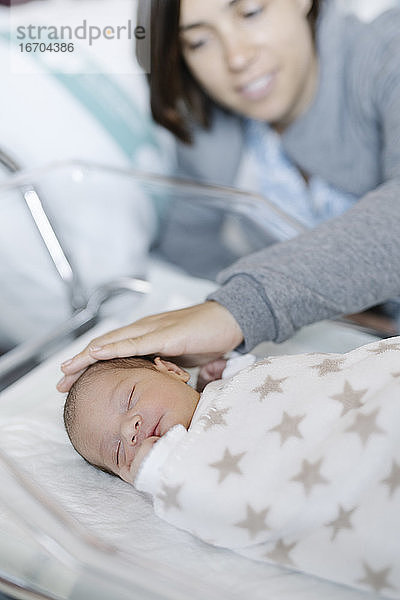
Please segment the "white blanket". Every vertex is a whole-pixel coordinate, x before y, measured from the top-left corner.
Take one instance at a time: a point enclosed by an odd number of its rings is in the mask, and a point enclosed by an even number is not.
[[[213,382],[205,389],[188,431],[178,424],[156,444],[143,465],[135,482],[139,490],[152,494],[156,512],[160,517],[214,545],[230,548],[254,559],[281,564],[331,580],[396,598],[400,598],[400,337],[373,343],[343,355],[310,354],[274,357],[248,367],[225,382]]]

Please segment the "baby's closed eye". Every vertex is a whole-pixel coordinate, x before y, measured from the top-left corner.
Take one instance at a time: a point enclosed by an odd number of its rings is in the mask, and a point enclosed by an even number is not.
[[[130,408],[135,404],[134,397],[135,387],[134,385],[129,395],[127,404],[126,411],[130,410]]]
[[[119,468],[121,460],[120,459],[121,451],[121,447],[122,443],[120,439],[117,446],[116,457],[116,464],[118,468]]]

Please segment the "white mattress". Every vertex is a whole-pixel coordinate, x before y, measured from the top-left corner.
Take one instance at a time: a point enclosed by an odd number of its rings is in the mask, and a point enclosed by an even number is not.
[[[255,562],[205,544],[186,533],[175,529],[155,516],[150,501],[125,483],[101,472],[84,462],[72,449],[63,428],[62,419],[63,397],[55,391],[60,361],[82,347],[84,340],[79,340],[63,352],[40,366],[0,395],[0,446],[42,491],[99,538],[117,548],[118,561],[110,555],[109,568],[118,563],[128,574],[138,566],[138,573],[144,572],[143,563],[156,573],[152,576],[146,575],[144,585],[148,585],[149,598],[178,597],[177,589],[181,590],[182,598],[239,598],[294,600],[334,599],[351,600],[366,598],[367,594],[284,569]],[[62,566],[49,559],[53,547],[46,541],[48,556],[39,561],[35,544],[15,527],[14,521],[1,505],[4,488],[0,495],[0,573],[13,574],[17,578],[37,583],[61,597],[100,598],[93,581],[83,592],[77,592],[77,578],[82,577],[71,565]],[[155,291],[134,310],[133,318],[165,308],[170,308],[202,300],[213,284],[192,279],[155,264],[151,274]],[[372,337],[335,324],[323,323],[306,329],[291,341],[279,346],[267,344],[259,348],[257,353],[292,353],[311,350],[344,351],[370,341]],[[168,593],[167,584],[161,585],[157,573],[166,572],[177,582],[175,591]],[[136,595],[133,576],[130,598],[146,598],[142,591]],[[101,326],[108,330],[114,323],[106,322]],[[119,597],[116,591],[112,600]]]

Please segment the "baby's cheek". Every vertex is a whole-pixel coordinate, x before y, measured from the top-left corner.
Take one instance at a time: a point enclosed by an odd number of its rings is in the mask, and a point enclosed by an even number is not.
[[[138,450],[131,464],[130,469],[129,477],[130,483],[134,484],[134,481],[138,473],[140,467],[142,463],[155,444],[160,438],[159,436],[151,436],[143,441]]]

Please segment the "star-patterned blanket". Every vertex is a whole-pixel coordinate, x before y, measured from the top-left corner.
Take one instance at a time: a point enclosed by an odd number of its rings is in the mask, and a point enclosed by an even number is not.
[[[135,482],[137,488],[152,495],[156,513],[162,518],[212,544],[229,548],[254,559],[273,562],[338,582],[374,591],[392,598],[400,598],[400,337],[367,345],[345,354],[310,354],[272,357],[247,367],[229,379],[209,384],[202,395],[188,431],[179,424],[170,430],[154,447],[144,462]]]

